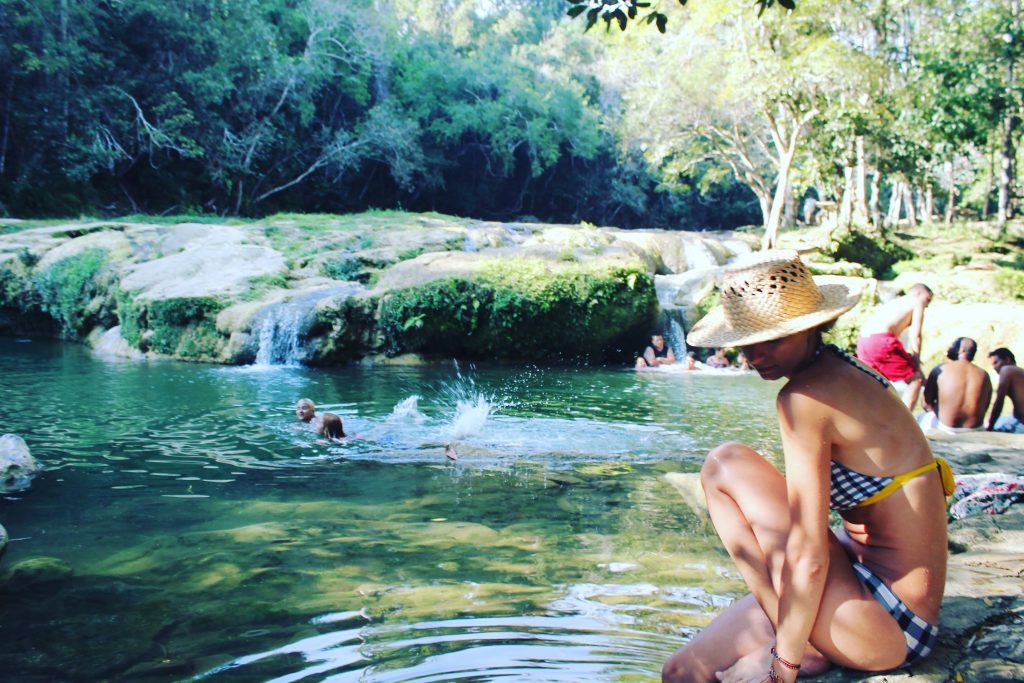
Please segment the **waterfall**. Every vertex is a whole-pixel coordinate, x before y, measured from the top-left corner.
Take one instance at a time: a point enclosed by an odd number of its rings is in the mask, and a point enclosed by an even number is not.
[[[365,287],[358,283],[350,283],[343,286],[315,290],[290,301],[272,304],[264,308],[253,321],[252,332],[258,333],[258,348],[254,365],[299,365],[309,356],[310,352],[306,345],[309,333],[316,320],[315,308],[318,302],[327,298],[351,296]]]
[[[305,356],[302,338],[314,321],[314,306],[307,302],[298,301],[271,305],[265,309],[259,329],[258,348],[255,365],[298,365]]]

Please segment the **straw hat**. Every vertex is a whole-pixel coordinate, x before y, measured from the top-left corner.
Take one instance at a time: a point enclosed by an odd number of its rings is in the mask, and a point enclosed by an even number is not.
[[[796,252],[791,250],[770,250],[749,254],[726,269],[720,288],[721,304],[700,320],[686,336],[688,345],[704,347],[742,346],[780,338],[834,320],[854,306],[860,298],[860,287],[852,287],[848,279],[826,276],[813,277]]]

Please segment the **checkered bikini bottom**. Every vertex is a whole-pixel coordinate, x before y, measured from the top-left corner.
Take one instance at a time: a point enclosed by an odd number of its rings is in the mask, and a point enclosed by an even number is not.
[[[904,633],[907,645],[907,657],[901,667],[909,666],[931,653],[937,642],[939,629],[922,619],[912,612],[900,598],[874,573],[864,565],[855,561],[852,566],[858,579],[872,594],[875,598],[895,619]]]

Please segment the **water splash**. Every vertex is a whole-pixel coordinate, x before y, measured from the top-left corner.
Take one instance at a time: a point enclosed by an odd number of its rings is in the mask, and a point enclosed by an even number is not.
[[[492,403],[490,399],[481,393],[470,399],[457,401],[453,419],[449,427],[450,438],[454,440],[460,440],[480,433],[492,411],[497,407],[497,403]]]
[[[421,423],[425,421],[426,417],[419,410],[418,404],[420,399],[419,395],[412,395],[395,404],[390,417],[393,419],[406,420],[410,420],[416,423]]]
[[[446,439],[451,440],[459,440],[480,434],[489,416],[503,405],[497,397],[488,394],[478,388],[473,375],[463,375],[457,363],[455,380],[443,386],[439,392],[442,402],[455,407],[446,431]]]

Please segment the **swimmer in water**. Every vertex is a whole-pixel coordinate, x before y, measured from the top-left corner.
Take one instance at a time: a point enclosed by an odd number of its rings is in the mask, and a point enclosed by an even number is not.
[[[333,413],[328,412],[323,414],[320,424],[317,428],[318,434],[325,437],[329,440],[341,440],[346,438],[341,417]]]
[[[315,409],[315,405],[310,399],[304,398],[296,402],[295,411],[297,419],[303,423],[308,425],[319,432],[321,431],[322,418],[316,415]]]

